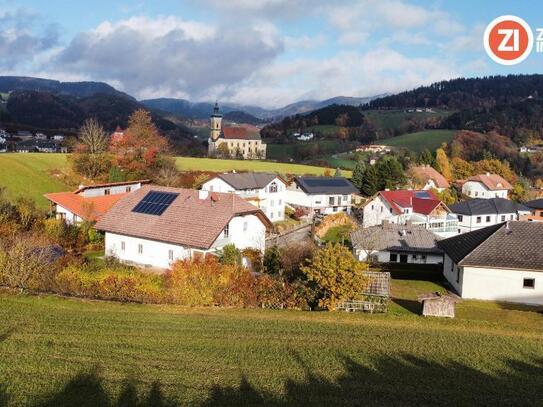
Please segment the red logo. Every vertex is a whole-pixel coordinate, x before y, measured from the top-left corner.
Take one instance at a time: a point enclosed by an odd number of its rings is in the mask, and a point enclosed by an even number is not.
[[[487,27],[484,34],[484,46],[487,53],[494,61],[503,65],[514,65],[519,63],[528,57],[532,50],[534,40],[532,31],[529,25],[522,19],[518,17],[509,15],[499,17],[493,20]]]

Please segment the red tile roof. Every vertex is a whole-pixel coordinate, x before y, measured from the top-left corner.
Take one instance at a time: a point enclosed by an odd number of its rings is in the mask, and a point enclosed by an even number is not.
[[[247,129],[243,127],[224,127],[223,130],[223,134],[225,139],[245,139],[247,136]]]
[[[437,188],[449,188],[449,183],[446,178],[431,166],[417,166],[410,169],[415,178],[419,178],[421,180],[425,183],[429,181],[429,180],[433,180]]]
[[[486,174],[482,174],[470,177],[466,181],[470,181],[479,182],[486,186],[487,189],[492,190],[510,190],[513,188],[511,184],[498,174],[492,174],[488,173]]]
[[[98,220],[107,212],[122,198],[126,195],[126,193],[85,198],[84,197],[73,192],[60,192],[58,193],[52,193],[43,195],[49,200],[75,214],[86,221],[94,221]]]
[[[131,193],[117,203],[95,226],[99,230],[124,235],[137,237],[197,248],[209,249],[231,219],[236,216],[253,214],[258,217],[267,228],[271,227],[271,223],[261,210],[234,194],[213,192],[205,199],[199,199],[200,191],[189,189],[172,188],[153,185],[147,185]],[[167,209],[159,216],[134,212],[132,210],[149,191],[170,192],[179,194]]]
[[[402,208],[412,208],[413,212],[418,214],[429,215],[434,209],[443,203],[430,191],[406,190],[396,190],[394,191],[380,191],[378,194],[382,196],[388,203],[396,214],[402,214],[403,212]],[[417,194],[424,194],[428,196],[428,198],[417,197]]]

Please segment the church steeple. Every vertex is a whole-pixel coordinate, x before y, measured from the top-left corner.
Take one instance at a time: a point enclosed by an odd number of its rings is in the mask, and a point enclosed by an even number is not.
[[[210,135],[210,139],[214,142],[218,140],[220,136],[221,130],[222,115],[220,114],[219,109],[218,103],[217,100],[213,109],[213,112],[210,118],[210,129],[211,127]]]

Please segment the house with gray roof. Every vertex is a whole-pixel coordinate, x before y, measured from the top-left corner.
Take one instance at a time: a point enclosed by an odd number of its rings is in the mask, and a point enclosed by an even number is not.
[[[444,251],[443,275],[462,298],[499,301],[530,304],[543,305],[543,223],[535,222],[509,221],[439,241],[436,245]]]
[[[449,206],[450,211],[458,217],[458,233],[464,233],[469,232],[508,221],[518,220],[522,217],[531,213],[530,208],[507,199],[501,198],[492,198],[488,199],[482,198],[476,198],[454,204]]]
[[[387,263],[443,264],[443,252],[437,245],[439,237],[429,230],[422,226],[414,225],[403,225],[386,222],[381,225],[365,228],[361,228],[351,233],[351,241],[353,248],[354,255],[361,261],[371,260],[372,262]]]
[[[306,210],[310,216],[317,214],[321,214],[325,215],[340,212],[350,213],[352,206],[352,194],[360,192],[353,184],[343,177],[309,176],[299,176],[294,178],[293,182],[287,186],[286,199],[288,204],[294,207],[300,207]]]
[[[234,193],[262,210],[271,221],[275,222],[284,220],[285,206],[286,182],[276,174],[270,173],[259,173],[255,172],[241,173],[232,172],[228,173],[219,174],[202,185],[202,190],[212,192],[223,192]]]

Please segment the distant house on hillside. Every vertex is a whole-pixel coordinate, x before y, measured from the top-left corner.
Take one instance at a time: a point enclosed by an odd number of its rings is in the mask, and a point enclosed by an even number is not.
[[[420,225],[442,237],[448,237],[458,233],[458,221],[455,215],[451,214],[450,209],[430,191],[422,190],[404,190],[386,191],[379,192],[371,198],[367,200],[363,207],[363,226],[366,227],[380,225],[385,221],[397,224],[407,224],[408,222],[416,225]]]
[[[502,177],[497,174],[486,173],[484,174],[473,176],[464,181],[462,187],[462,193],[472,198],[483,198],[487,199],[496,198],[508,198],[508,191],[512,189],[512,185]]]
[[[125,135],[125,130],[124,130],[119,126],[117,126],[115,130],[110,136],[110,143],[113,144],[117,143],[123,140],[123,139]]]
[[[520,220],[531,221],[543,222],[543,199],[536,199],[523,204],[530,209],[531,213],[529,214],[524,214],[520,216]]]
[[[45,194],[44,196],[51,202],[51,209],[56,218],[65,220],[69,224],[77,224],[84,221],[88,222],[92,222],[96,221],[108,211],[118,201],[128,193],[135,191],[145,184],[149,182],[147,179],[140,181],[136,181],[113,183],[99,184],[87,186],[80,186],[75,192],[61,192]]]
[[[543,252],[540,245],[543,240],[543,223],[537,222],[518,222],[512,221],[499,224],[440,241],[437,245],[445,252],[443,271],[446,278],[462,298],[488,300],[543,305]]]
[[[367,228],[360,228],[351,233],[351,240],[355,256],[361,261],[366,261],[371,258],[380,263],[404,263],[427,264],[438,264],[443,263],[443,251],[437,247],[438,237],[432,232],[422,226],[393,224],[386,222],[381,225]]]
[[[167,268],[178,259],[202,258],[207,254],[214,254],[228,244],[234,244],[238,249],[253,248],[263,252],[265,245],[265,232],[273,225],[261,210],[232,193],[222,193],[146,185],[135,192],[125,196],[98,221],[95,228],[105,232],[105,253],[127,263],[160,268]]]
[[[422,166],[415,166],[410,168],[409,172],[412,177],[414,182],[420,186],[425,190],[435,189],[440,192],[444,191],[450,187],[449,182],[445,178],[445,177],[432,167],[428,165],[424,165]]]
[[[504,198],[493,198],[489,199],[477,198],[451,205],[449,208],[458,217],[458,227],[461,233],[469,232],[508,221],[514,220],[518,220],[522,217],[530,214],[530,208]]]
[[[40,152],[41,153],[55,153],[62,152],[62,147],[52,141],[43,140],[39,139],[34,140],[30,139],[30,140],[21,141],[17,143],[15,149],[17,152],[24,153]]]
[[[359,192],[357,188],[346,179],[341,177],[298,176],[288,185],[286,193],[286,202],[293,207],[300,207],[307,211],[311,217],[317,214],[325,215],[340,212],[351,213],[352,203],[352,195]]]
[[[275,174],[267,173],[227,173],[220,174],[203,184],[202,190],[213,192],[227,192],[234,193],[262,210],[272,222],[280,221],[284,220],[285,206],[286,182]]]
[[[385,145],[380,145],[370,144],[368,145],[361,145],[356,148],[356,152],[367,152],[376,154],[390,152],[391,148],[390,147]]]
[[[234,158],[253,159],[265,159],[266,155],[266,144],[263,143],[259,134],[248,132],[247,127],[222,127],[222,116],[219,112],[218,104],[216,102],[214,111],[210,118],[210,123],[211,127],[209,140],[208,155],[212,157],[216,156],[221,150],[220,146],[223,145],[227,147],[230,156]]]

